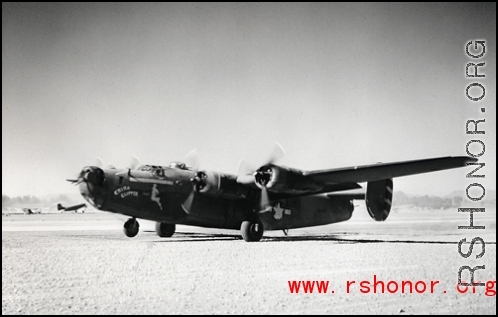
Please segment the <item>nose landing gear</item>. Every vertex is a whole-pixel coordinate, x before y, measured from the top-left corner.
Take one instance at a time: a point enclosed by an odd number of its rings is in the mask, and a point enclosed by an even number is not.
[[[124,227],[124,232],[127,237],[134,237],[138,234],[139,230],[139,225],[138,221],[134,218],[130,218],[129,220],[125,222]]]

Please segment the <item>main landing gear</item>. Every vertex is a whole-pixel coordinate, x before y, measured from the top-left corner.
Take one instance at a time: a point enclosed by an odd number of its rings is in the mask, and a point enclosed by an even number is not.
[[[243,238],[246,242],[255,242],[259,241],[262,237],[264,232],[264,227],[260,219],[259,218],[255,218],[255,219],[243,221],[241,225],[241,234]]]
[[[159,237],[170,237],[175,233],[176,225],[167,223],[157,222],[156,225],[156,233],[157,233]],[[125,222],[124,227],[124,232],[127,237],[134,237],[138,234],[139,230],[139,224],[136,218],[131,218]]]
[[[131,218],[125,222],[124,227],[124,232],[127,237],[134,237],[138,234],[139,230],[139,225],[138,221],[134,218]]]
[[[170,237],[175,233],[176,225],[174,224],[165,223],[161,222],[156,222],[156,232],[159,237]]]

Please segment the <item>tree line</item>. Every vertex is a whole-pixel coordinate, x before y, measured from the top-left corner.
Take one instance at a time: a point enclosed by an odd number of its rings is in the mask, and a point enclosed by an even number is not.
[[[461,196],[444,197],[423,195],[415,196],[408,195],[402,192],[395,192],[393,196],[393,203],[397,206],[409,205],[425,209],[446,209],[463,207],[467,203],[467,199],[465,199]],[[492,196],[488,197],[479,203],[483,206],[496,206],[496,198]],[[475,205],[474,201],[472,204]]]
[[[59,202],[69,201],[69,198],[65,195],[60,195],[51,199],[43,200],[35,196],[29,195],[11,197],[7,195],[2,194],[2,207],[18,206],[27,205],[38,204],[42,205],[43,204],[48,205],[53,204]]]

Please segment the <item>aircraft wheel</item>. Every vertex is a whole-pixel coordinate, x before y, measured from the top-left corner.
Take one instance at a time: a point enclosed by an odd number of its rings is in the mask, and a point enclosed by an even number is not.
[[[175,233],[176,225],[174,224],[164,223],[160,222],[156,222],[156,232],[159,237],[170,237]]]
[[[138,234],[139,230],[139,224],[137,220],[133,218],[132,218],[125,222],[124,227],[124,232],[127,237],[134,237]]]
[[[241,227],[241,234],[243,238],[246,242],[253,242],[260,241],[263,235],[264,231],[264,227],[262,223],[258,218],[256,221],[248,220],[242,222]]]

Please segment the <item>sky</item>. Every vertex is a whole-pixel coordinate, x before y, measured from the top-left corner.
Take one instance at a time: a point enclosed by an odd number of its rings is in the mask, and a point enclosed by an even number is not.
[[[466,179],[469,167],[394,179],[394,188],[415,195],[444,195],[477,182],[487,189],[496,189],[496,4],[463,3],[387,4],[353,3],[2,3],[2,193],[10,196],[31,195],[37,196],[79,191],[64,179],[76,177],[83,166],[95,164],[97,156],[106,166],[127,167],[133,154],[144,164],[166,165],[173,160],[182,161],[193,148],[198,150],[200,168],[235,174],[241,159],[256,167],[271,155],[275,141],[282,146],[286,154],[277,163],[304,170],[312,170],[437,157],[466,155],[466,143],[478,139],[485,145],[485,153],[478,159],[486,165],[479,171],[487,177],[479,179]],[[465,49],[467,42],[485,40],[485,55],[477,59],[467,56]],[[485,89],[485,97],[475,103],[466,97],[466,86],[479,82]],[[479,126],[486,134],[465,135],[466,121],[485,119]],[[465,69],[468,62],[485,63],[478,71],[484,78],[466,78]],[[473,142],[469,151],[475,154],[481,152],[480,143]],[[475,86],[468,93],[478,97],[481,91]]]

